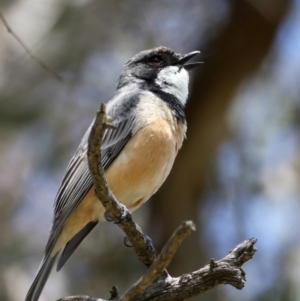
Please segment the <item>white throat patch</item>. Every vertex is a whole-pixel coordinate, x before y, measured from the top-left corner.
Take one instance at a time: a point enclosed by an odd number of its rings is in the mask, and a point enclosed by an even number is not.
[[[187,102],[188,92],[189,74],[184,68],[176,66],[170,66],[161,70],[158,74],[157,78],[154,82],[165,92],[174,95],[183,105]]]

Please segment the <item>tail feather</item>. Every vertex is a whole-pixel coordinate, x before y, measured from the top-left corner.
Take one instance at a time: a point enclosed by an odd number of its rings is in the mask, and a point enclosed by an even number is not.
[[[57,271],[59,271],[70,257],[80,244],[83,240],[93,229],[98,223],[98,221],[92,221],[94,222],[90,222],[73,237],[66,245],[58,262],[57,267]]]
[[[47,280],[54,264],[57,256],[60,253],[58,253],[52,257],[49,255],[44,258],[42,262],[35,278],[25,298],[25,301],[36,301],[38,300]]]

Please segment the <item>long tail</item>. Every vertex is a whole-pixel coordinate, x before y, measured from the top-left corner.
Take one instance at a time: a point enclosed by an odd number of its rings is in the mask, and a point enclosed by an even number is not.
[[[25,301],[36,301],[38,300],[47,280],[54,264],[57,256],[60,253],[58,253],[52,257],[49,255],[44,258],[40,266],[36,276],[25,298]]]
[[[52,247],[46,248],[45,255],[39,268],[36,276],[25,298],[25,301],[36,301],[38,300],[48,278],[54,264],[58,255],[60,258],[58,262],[57,271],[59,271],[83,240],[91,231],[98,223],[98,221],[94,221],[90,222],[73,237],[66,245],[64,249],[63,249],[55,255],[51,257],[51,252],[53,248],[53,243]]]

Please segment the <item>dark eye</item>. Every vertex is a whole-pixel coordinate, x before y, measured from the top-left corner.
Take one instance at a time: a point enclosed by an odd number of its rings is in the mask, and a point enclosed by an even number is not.
[[[162,63],[162,57],[158,55],[154,56],[149,59],[151,65],[156,67],[161,65]]]

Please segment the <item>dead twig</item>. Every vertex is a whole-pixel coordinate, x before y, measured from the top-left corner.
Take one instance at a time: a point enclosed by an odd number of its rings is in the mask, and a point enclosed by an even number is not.
[[[146,273],[137,283],[133,285],[130,289],[119,301],[127,301],[134,300],[146,290],[152,283],[156,279],[160,276],[167,267],[173,258],[178,248],[186,237],[192,232],[196,230],[194,223],[189,221],[183,223],[173,234],[156,259],[150,267]],[[165,276],[168,276],[167,272]]]
[[[8,32],[9,33],[11,34],[24,49],[31,58],[38,63],[41,67],[54,76],[57,80],[62,81],[63,79],[57,72],[52,69],[40,58],[34,53],[33,52],[25,43],[14,31],[8,23],[1,11],[0,12],[0,18]]]
[[[104,175],[104,171],[101,165],[101,143],[105,130],[113,128],[108,122],[106,115],[106,106],[102,103],[99,111],[98,111],[93,125],[91,129],[88,141],[88,152],[87,152],[89,167],[93,180],[95,192],[97,197],[101,202],[107,211],[107,216],[121,228],[127,236],[128,240],[135,251],[140,261],[149,267],[154,261],[156,257],[156,251],[152,244],[151,239],[143,233],[139,226],[132,220],[132,216],[128,209],[122,204],[118,202],[109,188]]]

